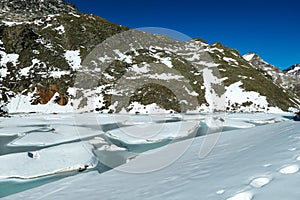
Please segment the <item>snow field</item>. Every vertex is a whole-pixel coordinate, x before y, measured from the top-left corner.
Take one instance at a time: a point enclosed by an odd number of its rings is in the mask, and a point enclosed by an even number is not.
[[[199,159],[198,155],[201,145],[205,141],[205,137],[196,138],[186,151],[171,164],[151,172],[143,173],[125,173],[131,170],[133,172],[164,161],[169,156],[176,152],[180,146],[188,144],[190,140],[185,140],[168,145],[168,148],[161,148],[152,150],[152,155],[148,152],[142,153],[129,162],[103,174],[91,172],[68,178],[37,188],[5,198],[6,199],[18,199],[24,197],[46,199],[52,199],[97,198],[128,199],[136,198],[143,199],[171,199],[178,198],[218,200],[248,200],[255,199],[262,200],[271,198],[275,200],[288,199],[296,199],[300,196],[297,188],[300,183],[299,178],[299,158],[300,152],[297,148],[293,151],[287,150],[300,145],[300,124],[295,122],[282,120],[282,122],[274,124],[262,123],[267,125],[224,132],[210,154],[203,159]],[[246,115],[234,114],[228,118],[238,118],[247,121],[270,121],[274,116],[256,116],[250,115],[247,120]],[[123,150],[113,145],[106,145],[98,148],[100,152],[106,149]]]

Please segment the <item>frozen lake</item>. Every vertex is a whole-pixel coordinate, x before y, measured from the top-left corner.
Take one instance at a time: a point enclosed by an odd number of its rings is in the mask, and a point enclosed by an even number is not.
[[[93,172],[99,174],[121,166],[130,164],[141,156],[147,155],[151,158],[153,151],[164,149],[164,151],[168,151],[168,147],[179,144],[183,141],[190,141],[180,149],[173,151],[174,157],[170,156],[170,161],[175,162],[184,152],[188,150],[196,138],[209,138],[203,146],[207,149],[204,152],[205,156],[209,154],[217,144],[220,138],[232,131],[254,129],[260,126],[267,126],[288,121],[288,116],[273,114],[229,114],[223,113],[213,114],[197,114],[183,115],[179,114],[159,115],[91,114],[24,114],[14,115],[9,118],[0,118],[0,198],[13,194],[72,176],[76,177]],[[253,182],[257,185],[261,183]],[[35,155],[31,158],[30,154]]]

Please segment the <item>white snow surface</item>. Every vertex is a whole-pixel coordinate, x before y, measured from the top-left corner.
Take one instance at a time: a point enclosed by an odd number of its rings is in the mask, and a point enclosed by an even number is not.
[[[0,66],[4,66],[9,62],[13,63],[14,67],[17,64],[19,56],[18,54],[7,54],[6,52],[2,51],[0,51],[0,58],[1,56],[0,62]]]
[[[299,186],[300,182],[299,165],[300,150],[288,151],[300,145],[300,122],[284,121],[283,122],[250,128],[224,132],[209,155],[203,159],[199,159],[199,154],[201,147],[211,137],[203,137],[181,141],[170,145],[143,153],[128,163],[102,174],[95,171],[86,173],[71,177],[4,198],[3,199],[72,199],[120,199],[126,200],[141,199],[145,200],[150,199],[176,199],[237,200],[264,200],[268,199],[277,200],[287,199],[291,200],[298,199],[300,195]],[[272,119],[274,115],[269,115],[248,115],[250,120],[257,121]],[[247,120],[245,114],[239,117],[237,113],[231,116],[231,118]],[[12,158],[13,164],[6,162],[9,167],[5,170],[11,170],[16,160]],[[178,158],[169,163],[164,162],[174,156]],[[177,156],[179,149],[186,149]],[[0,159],[7,159],[4,155]],[[41,153],[41,158],[46,157]]]
[[[10,114],[11,113],[28,113],[32,112],[45,113],[54,113],[52,112],[61,113],[74,112],[74,108],[70,104],[70,103],[65,106],[61,106],[57,104],[53,103],[55,99],[58,94],[55,94],[53,97],[47,104],[43,105],[40,104],[36,105],[31,105],[31,101],[34,94],[32,93],[27,94],[29,95],[16,95],[18,96],[12,98],[8,104],[6,106]]]
[[[217,94],[213,88],[213,84],[220,85],[221,85],[224,78],[222,79],[219,78],[214,75],[212,70],[207,68],[206,67],[203,71],[203,78],[205,90],[205,98],[208,104],[209,104],[209,108],[210,112],[212,112],[216,110],[225,110],[225,99],[223,94],[221,97]]]
[[[226,102],[228,106],[231,106],[237,103],[237,104],[241,105],[244,103],[251,102],[251,105],[245,106],[241,106],[240,110],[247,112],[255,111],[262,112],[279,113],[283,112],[282,110],[276,107],[270,107],[266,97],[261,95],[257,92],[253,91],[245,91],[243,88],[239,87],[243,85],[242,81],[237,81],[239,82],[234,83],[227,87],[226,88],[225,97],[226,95]]]
[[[296,72],[300,71],[300,66],[297,66],[293,69],[288,71],[287,74],[294,74]]]
[[[128,63],[132,63],[132,56],[126,55],[119,50],[114,50],[115,54],[119,57],[119,59]]]
[[[27,76],[30,71],[34,66],[35,64],[39,64],[40,62],[40,60],[36,59],[32,59],[32,65],[31,66],[20,69],[20,74],[24,76]]]
[[[168,110],[163,109],[158,105],[155,103],[154,103],[147,105],[143,105],[138,102],[132,102],[128,107],[128,108],[132,108],[129,112],[129,114],[141,113],[144,114],[152,114],[156,113],[157,114],[161,114],[170,113],[170,111]]]
[[[72,68],[73,70],[77,70],[81,68],[81,62],[80,51],[78,50],[67,50],[65,54],[65,57],[67,61]]]
[[[243,58],[247,61],[253,60],[251,59],[256,55],[253,53],[249,53],[243,56]]]
[[[239,64],[238,63],[235,59],[227,57],[223,57],[223,61],[224,60],[227,62],[234,62],[235,64]]]
[[[246,92],[239,86],[242,86],[244,84],[240,81],[233,84],[228,87],[226,93],[226,97],[230,98],[231,99],[227,100],[233,103],[237,103],[241,104],[248,101],[262,106],[268,106],[268,101],[267,103],[266,97],[262,96],[258,93],[253,91]]]
[[[65,33],[65,29],[63,25],[61,25],[57,27],[54,29],[59,32],[57,33],[61,34],[60,35]]]
[[[96,163],[94,158],[92,154],[85,148],[88,146],[78,143],[74,143],[53,147],[38,151],[40,157],[36,159],[30,158],[27,154],[27,152],[24,152],[15,154],[11,154],[0,156],[0,163],[10,163],[8,164],[0,164],[0,179],[15,178],[26,179],[65,172],[77,170],[85,165],[89,165],[91,167],[95,167]]]
[[[145,124],[129,127],[113,130],[106,133],[107,137],[115,139],[125,143],[126,144],[143,144],[160,142],[166,140],[171,140],[178,139],[186,137],[193,137],[199,126],[199,122],[193,121],[195,122],[176,122],[172,123],[150,124]]]

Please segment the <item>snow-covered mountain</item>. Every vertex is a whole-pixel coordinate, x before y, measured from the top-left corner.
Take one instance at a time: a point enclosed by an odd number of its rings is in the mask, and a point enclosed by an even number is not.
[[[71,13],[77,13],[76,9],[72,3],[67,3],[62,0],[29,0],[31,1],[25,0],[1,0],[0,7],[1,10],[0,17],[5,19],[6,20],[16,22],[24,22],[28,21],[28,22],[35,19],[38,19],[44,16],[52,14]]]
[[[288,77],[289,78],[290,88],[293,92],[299,96],[300,96],[300,80],[299,82],[300,76],[300,64],[296,64],[290,67],[283,71],[286,73],[286,77]]]
[[[270,64],[264,60],[256,53],[251,53],[251,52],[249,53],[244,55],[243,58],[249,62],[250,62],[252,66],[260,70],[264,73],[265,76],[268,76],[276,82],[280,82],[282,80],[280,80],[284,73],[278,68]]]
[[[125,112],[137,113],[168,112],[234,111],[251,111],[272,112],[283,110],[288,110],[293,107],[298,109],[299,99],[282,84],[278,84],[278,78],[271,78],[279,71],[269,66],[262,60],[254,61],[255,55],[249,60],[249,55],[244,59],[238,52],[219,43],[208,44],[198,39],[182,42],[177,41],[162,35],[156,35],[129,29],[125,27],[111,23],[99,17],[80,13],[70,4],[60,0],[28,0],[15,2],[11,1],[1,1],[0,6],[4,12],[0,16],[0,79],[1,83],[0,90],[1,110],[11,112],[64,112],[68,111]],[[262,65],[264,69],[252,66]],[[265,74],[264,70],[270,71]]]
[[[284,70],[284,72],[288,73],[287,74],[300,76],[300,64],[296,64],[294,65],[293,65],[290,67]]]
[[[244,54],[244,59],[251,63],[252,66],[260,70],[262,74],[268,78],[273,80],[275,84],[276,84],[282,87],[287,90],[292,91],[295,95],[300,96],[300,87],[298,79],[299,79],[298,74],[300,68],[298,65],[294,65],[283,71],[276,67],[263,60],[258,54],[254,53],[249,53],[245,55]]]

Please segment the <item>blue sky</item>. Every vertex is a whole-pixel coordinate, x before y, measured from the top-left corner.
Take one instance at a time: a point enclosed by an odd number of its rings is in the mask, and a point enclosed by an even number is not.
[[[131,28],[152,27],[158,27],[170,29],[180,32],[192,38],[200,37],[209,43],[213,43],[218,41],[229,47],[239,50],[242,55],[248,52],[257,52],[264,59],[268,62],[280,68],[286,68],[293,64],[300,63],[300,1],[296,0],[253,0],[249,1],[241,0],[181,0],[183,1],[157,0],[146,1],[140,0],[107,0],[103,1],[97,0],[91,0],[87,1],[79,0],[71,0],[81,12],[95,14],[115,23],[127,26]]]

